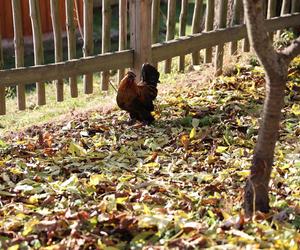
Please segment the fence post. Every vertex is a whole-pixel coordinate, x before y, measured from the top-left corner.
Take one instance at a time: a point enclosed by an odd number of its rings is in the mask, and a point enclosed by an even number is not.
[[[84,16],[84,38],[83,53],[84,57],[86,57],[92,55],[93,51],[93,0],[83,0]],[[84,93],[87,94],[91,94],[93,91],[93,75],[94,74],[90,73],[89,74],[85,74],[83,79],[84,85]]]
[[[110,0],[102,0],[102,53],[105,53],[110,51],[111,43],[111,37],[110,33],[111,25],[111,5]],[[104,92],[108,90],[109,82],[109,71],[106,71],[101,73],[101,88]]]
[[[246,35],[242,42],[242,51],[245,52],[249,52],[250,50],[250,45],[248,36],[246,33]],[[244,6],[242,6],[242,10],[244,25],[246,22],[244,12]],[[263,8],[266,8],[267,11],[267,4],[268,4],[268,0],[266,0],[267,1],[266,3],[265,1],[265,0],[264,0],[263,1]]]
[[[149,31],[151,30],[151,0],[130,0],[130,17],[131,15],[130,24],[130,37],[131,47],[134,51],[133,68],[138,80],[140,78],[140,72],[142,64],[146,62],[150,63],[152,62],[151,43],[151,36]]]
[[[292,0],[291,5],[291,12],[292,14],[296,12],[300,12],[300,1],[298,0]],[[294,28],[292,29],[294,33],[297,33],[295,34],[299,33],[299,31],[300,25],[296,27],[292,27]]]
[[[281,7],[280,16],[282,16],[289,13],[290,8],[290,4],[291,4],[290,0],[283,0],[282,3]],[[283,30],[278,30],[277,32],[277,36],[279,39],[281,35],[283,31]]]
[[[298,0],[292,0],[291,13],[294,13],[300,11],[300,1]]]
[[[13,0],[12,3],[13,22],[14,30],[14,38],[15,60],[15,66],[16,68],[23,67],[24,65],[24,46],[23,31],[22,18],[21,5],[21,1],[19,0]],[[25,95],[25,85],[23,84],[18,84],[17,87],[17,93],[18,109],[21,110],[25,110],[26,106]]]
[[[168,0],[167,24],[166,41],[174,39],[175,34],[176,16],[176,1],[172,0]],[[164,71],[166,73],[170,73],[171,71],[172,58],[165,60]]]
[[[127,45],[127,0],[119,0],[119,51],[126,49]],[[125,73],[125,69],[120,69],[118,72],[118,82],[120,82],[122,78],[123,78]]]
[[[5,115],[6,111],[5,92],[5,88],[3,84],[2,86],[0,81],[0,115]],[[4,61],[3,56],[2,41],[1,26],[1,22],[0,24],[0,71],[3,67]]]
[[[229,0],[221,0],[219,5],[218,16],[218,28],[226,28],[227,11],[228,1]],[[215,75],[217,76],[221,74],[222,74],[223,63],[224,49],[224,44],[219,44],[217,47],[215,57]]]
[[[75,35],[76,28],[74,20],[74,1],[72,0],[65,0],[66,20],[67,41],[68,45],[68,60],[70,60],[76,58],[76,33]],[[70,76],[69,79],[70,89],[70,93],[72,98],[78,97],[78,93],[77,78],[76,76]]]
[[[276,16],[276,10],[277,0],[269,0],[267,14],[267,19],[269,19],[275,16]],[[273,32],[270,32],[269,35],[270,40],[273,42],[273,38],[274,34]]]
[[[152,36],[152,44],[154,44],[158,42],[159,41],[159,37],[160,19],[160,0],[153,0],[152,3],[152,11],[151,18]],[[159,66],[158,65],[158,62],[152,62],[155,67]]]
[[[42,65],[44,62],[43,46],[42,35],[41,17],[40,12],[39,0],[29,0],[30,11],[30,15],[32,26],[33,37],[34,51],[34,57],[35,65]],[[38,105],[45,105],[46,103],[45,88],[45,83],[41,82],[36,82],[37,89]]]
[[[207,0],[206,14],[205,21],[205,31],[207,32],[213,30],[214,18],[214,12],[215,0]],[[205,63],[211,63],[212,61],[212,47],[205,49],[205,53],[204,60]]]
[[[237,25],[240,24],[240,19],[242,4],[242,0],[236,0],[234,1],[233,12],[233,17],[231,21],[231,26]],[[239,41],[232,41],[230,44],[230,51],[231,55],[233,55],[237,54],[238,42]]]
[[[188,4],[188,0],[182,0],[181,3],[181,10],[179,20],[179,36],[185,36],[186,34],[186,30],[187,16]],[[183,73],[185,66],[185,56],[180,56],[179,59],[179,71],[182,71]]]
[[[193,12],[192,29],[192,34],[194,34],[199,33],[201,29],[200,24],[201,24],[202,10],[203,0],[195,0],[194,13]],[[195,65],[199,65],[200,63],[200,56],[199,51],[192,53],[192,64]]]
[[[55,62],[61,62],[63,59],[62,35],[61,26],[61,22],[59,10],[59,0],[51,0],[50,3],[51,13],[51,17],[53,30],[54,40],[55,58]],[[63,101],[64,97],[64,90],[63,79],[58,79],[54,81],[56,85],[56,92],[57,90],[56,96],[56,100],[59,102]]]

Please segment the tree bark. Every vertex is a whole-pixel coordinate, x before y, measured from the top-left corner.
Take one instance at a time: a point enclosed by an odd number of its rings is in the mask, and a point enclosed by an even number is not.
[[[249,39],[259,59],[265,70],[266,76],[266,94],[262,116],[262,120],[259,131],[258,138],[254,153],[251,169],[251,173],[246,183],[244,201],[244,208],[247,216],[252,216],[254,211],[268,212],[270,207],[268,194],[270,177],[274,158],[275,145],[279,135],[279,127],[281,116],[281,110],[284,104],[284,93],[287,77],[289,63],[293,58],[300,53],[300,37],[293,42],[288,48],[280,52],[275,51],[271,43],[264,26],[263,5],[263,0],[244,0],[246,22]]]

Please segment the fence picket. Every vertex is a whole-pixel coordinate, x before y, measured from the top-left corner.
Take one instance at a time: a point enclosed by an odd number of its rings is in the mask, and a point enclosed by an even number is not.
[[[153,0],[152,3],[151,18],[152,36],[152,44],[159,42],[159,37],[160,19],[160,0]],[[152,62],[155,67],[157,67],[158,62]]]
[[[231,21],[231,26],[237,25],[240,24],[240,20],[242,5],[242,0],[234,0],[233,13],[233,17]],[[230,44],[230,54],[233,55],[237,54],[238,45],[238,41],[232,41]]]
[[[215,75],[217,76],[221,74],[222,74],[223,63],[224,49],[224,43],[222,43],[217,46],[215,58]],[[219,6],[218,24],[218,28],[226,28],[227,11],[228,1],[229,0],[221,0]]]
[[[102,24],[102,53],[110,52],[111,42],[110,30],[111,26],[111,7],[110,0],[102,0],[102,19],[103,17]],[[108,90],[109,82],[109,71],[106,71],[101,73],[101,89],[105,91]]]
[[[200,32],[201,30],[201,26],[200,28],[202,13],[203,0],[195,0],[194,13],[193,12],[192,29],[192,34],[196,34]],[[192,53],[192,61],[193,65],[199,65],[200,61],[200,56],[199,52],[196,52]]]
[[[16,68],[23,67],[24,65],[24,48],[23,27],[22,20],[21,1],[19,0],[13,0],[12,3],[13,24],[14,28],[14,39],[15,61],[15,66]],[[26,108],[25,89],[25,85],[23,84],[18,84],[17,87],[17,93],[18,109],[21,110],[25,110]]]
[[[119,0],[119,51],[126,49],[127,45],[127,0]],[[119,83],[124,76],[125,74],[125,69],[120,69],[118,72],[118,81]]]
[[[43,46],[42,35],[41,18],[40,13],[39,0],[29,0],[30,13],[32,28],[33,35],[34,53],[34,57],[35,65],[41,65],[44,63]],[[38,105],[45,105],[46,103],[45,88],[45,83],[43,82],[36,82]]]
[[[276,10],[277,0],[269,0],[268,5],[267,14],[267,18],[269,19],[276,16]],[[272,42],[273,42],[273,38],[274,34],[272,31],[270,34],[269,32],[269,37]]]
[[[205,31],[207,32],[213,30],[214,18],[214,10],[215,0],[207,0],[206,14],[205,25]],[[211,63],[212,61],[212,49],[211,47],[205,49],[204,62],[207,63]]]
[[[0,84],[0,115],[5,115],[6,113],[6,108],[5,91],[5,86]],[[3,52],[2,43],[2,39],[1,24],[0,26],[0,71],[3,67],[4,63]]]
[[[176,16],[176,1],[172,0],[168,0],[168,7],[167,22],[167,26],[166,41],[174,39],[175,35]],[[164,70],[165,73],[170,73],[171,71],[172,58],[170,58],[165,61]]]
[[[141,67],[143,63],[147,62],[152,63],[151,38],[148,31],[152,30],[151,29],[151,1],[145,0],[130,0],[130,39],[131,47],[134,51],[133,56],[133,68],[137,79],[140,79],[140,73]]]
[[[83,6],[84,12],[83,10],[84,22],[84,33],[83,31],[84,38],[83,53],[84,57],[87,57],[93,54],[93,0],[83,0],[84,5]],[[84,87],[84,93],[87,94],[91,94],[93,91],[93,74],[89,73],[90,74],[85,74],[83,79]]]
[[[182,0],[181,3],[181,9],[179,21],[179,36],[185,36],[186,34],[187,15],[188,5],[188,0]],[[185,66],[185,56],[180,56],[179,59],[179,71],[182,71],[183,73]]]
[[[298,12],[300,12],[300,1],[298,0],[292,0],[291,7],[291,12],[292,14]],[[292,29],[294,33],[298,33],[299,31],[299,25],[295,27],[292,28],[294,29]]]
[[[74,20],[74,0],[65,0],[66,20],[67,41],[68,45],[68,60],[75,59],[76,57],[76,28]],[[76,76],[71,76],[70,78],[69,76],[70,93],[72,98],[74,98],[78,97],[78,93],[77,78]]]
[[[245,52],[249,52],[250,50],[250,45],[248,37],[248,35],[246,35],[242,42],[242,51]],[[267,8],[268,0],[263,0],[263,7],[264,9],[265,7],[267,12]],[[246,23],[246,20],[245,19],[243,5],[242,8],[242,12],[244,24]]]
[[[54,42],[55,62],[61,62],[63,59],[62,37],[61,24],[59,9],[59,0],[50,0],[51,16],[53,30],[54,40]],[[57,79],[55,81],[57,93],[56,94],[56,99],[59,103],[60,102],[64,100],[64,90],[63,79]]]
[[[291,13],[295,13],[300,11],[300,1],[298,0],[292,0]]]

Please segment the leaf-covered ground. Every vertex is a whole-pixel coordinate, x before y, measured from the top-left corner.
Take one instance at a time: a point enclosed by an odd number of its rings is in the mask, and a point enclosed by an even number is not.
[[[70,117],[61,121],[32,127],[21,132],[13,132],[0,142],[0,248],[7,249],[195,249],[203,248],[220,249],[297,249],[300,243],[300,121],[300,59],[298,58],[290,69],[281,133],[276,152],[276,160],[270,186],[270,193],[272,210],[270,214],[257,214],[253,220],[245,218],[242,211],[243,187],[248,174],[258,129],[258,122],[264,95],[264,77],[261,67],[239,66],[228,75],[198,85],[199,72],[181,75],[175,79],[165,78],[158,98],[155,125],[145,127],[139,124],[126,126],[127,114],[115,108],[105,113],[95,111]]]

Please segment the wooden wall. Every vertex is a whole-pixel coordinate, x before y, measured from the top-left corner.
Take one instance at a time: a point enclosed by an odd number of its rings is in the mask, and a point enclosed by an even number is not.
[[[10,39],[14,37],[13,28],[13,20],[12,15],[11,0],[5,0],[0,2],[0,29],[2,33],[2,38],[6,38]],[[52,32],[52,26],[50,13],[50,0],[40,0],[40,9],[42,25],[42,29],[43,33]],[[24,36],[32,36],[31,23],[29,13],[29,7],[28,0],[21,0],[22,11],[23,31]],[[60,14],[62,22],[62,27],[65,31],[65,7],[64,0],[59,1],[60,7]],[[78,5],[79,19],[82,24],[82,13],[83,0],[77,0]],[[76,16],[75,11],[74,12],[74,16]]]

